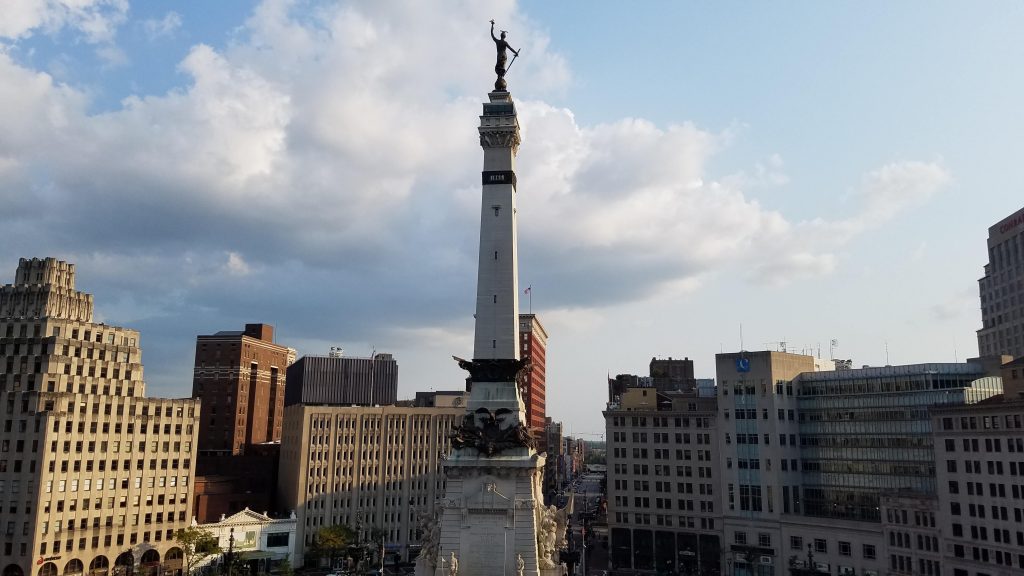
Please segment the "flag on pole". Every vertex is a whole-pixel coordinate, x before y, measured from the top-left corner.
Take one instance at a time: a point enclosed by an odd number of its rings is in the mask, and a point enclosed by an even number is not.
[[[531,294],[532,288],[532,283],[531,285],[527,287],[524,291],[524,294]]]

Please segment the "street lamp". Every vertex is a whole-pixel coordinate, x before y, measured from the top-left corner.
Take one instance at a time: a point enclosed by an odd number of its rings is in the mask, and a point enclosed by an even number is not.
[[[229,547],[223,558],[222,573],[230,575],[231,567],[234,555],[233,551],[234,539],[234,527],[231,527],[229,533]]]

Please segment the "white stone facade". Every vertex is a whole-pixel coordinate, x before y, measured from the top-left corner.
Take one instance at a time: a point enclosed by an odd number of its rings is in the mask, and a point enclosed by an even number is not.
[[[199,525],[193,522],[193,525],[207,531],[215,536],[222,550],[240,554],[242,559],[252,558],[276,563],[287,559],[294,569],[302,566],[293,553],[296,538],[297,518],[293,512],[289,518],[272,518],[245,508],[241,511],[228,517],[222,517],[219,522]],[[221,559],[220,555],[213,555],[204,559],[196,568],[217,563]]]

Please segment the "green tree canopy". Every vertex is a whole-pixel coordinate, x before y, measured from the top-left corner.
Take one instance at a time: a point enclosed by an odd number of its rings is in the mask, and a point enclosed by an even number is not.
[[[330,561],[332,568],[336,558],[350,545],[355,543],[357,538],[356,532],[347,526],[341,525],[333,525],[320,528],[315,536],[314,553],[322,557],[327,557]]]
[[[221,552],[216,536],[204,529],[194,526],[178,530],[175,534],[175,541],[182,548],[185,567],[184,575],[189,576],[196,565],[208,556]]]

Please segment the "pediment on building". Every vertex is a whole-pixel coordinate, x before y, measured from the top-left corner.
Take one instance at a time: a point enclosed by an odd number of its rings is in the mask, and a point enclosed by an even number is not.
[[[224,525],[237,524],[246,524],[256,522],[269,522],[272,520],[269,516],[255,512],[247,508],[223,519],[220,524]]]

